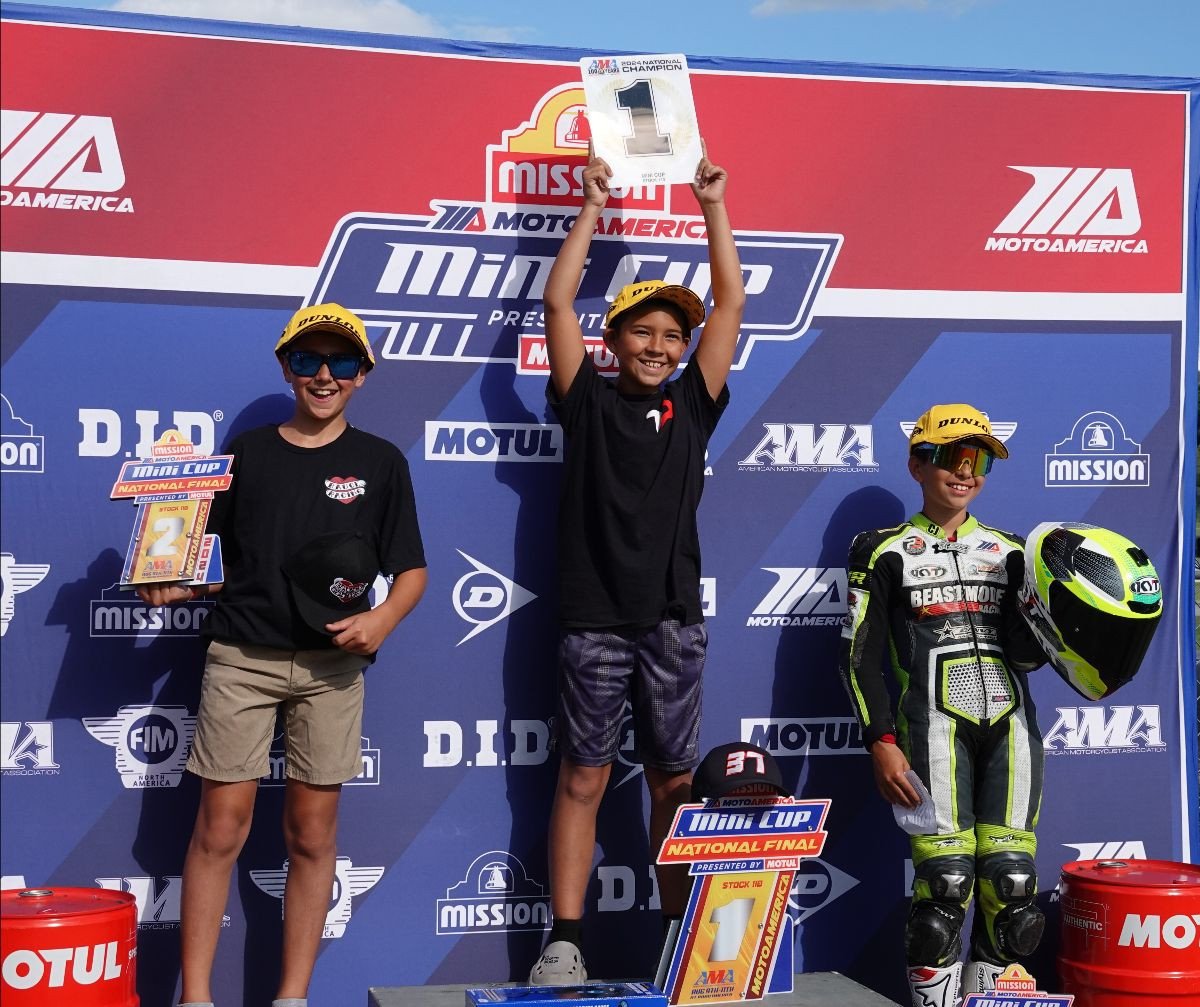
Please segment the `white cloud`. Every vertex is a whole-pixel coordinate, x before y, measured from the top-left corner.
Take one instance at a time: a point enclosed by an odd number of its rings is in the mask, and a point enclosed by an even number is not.
[[[447,38],[467,38],[484,41],[512,41],[527,33],[521,28],[475,23],[448,24],[396,0],[118,0],[112,8],[120,11],[255,23],[337,29],[377,33]]]
[[[847,12],[856,10],[877,11],[906,10],[924,12],[942,12],[957,14],[977,5],[984,0],[762,0],[750,10],[754,16],[770,16],[784,14],[822,12]]]

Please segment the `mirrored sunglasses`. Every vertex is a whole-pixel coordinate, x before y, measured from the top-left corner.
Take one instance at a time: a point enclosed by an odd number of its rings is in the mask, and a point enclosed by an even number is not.
[[[322,354],[307,350],[291,350],[284,355],[291,373],[299,377],[315,377],[323,365],[328,366],[329,372],[334,379],[341,380],[352,379],[358,375],[364,359],[359,353],[344,353]]]
[[[934,465],[950,472],[959,472],[965,463],[973,476],[986,476],[990,471],[995,457],[992,452],[985,447],[962,442],[956,442],[924,449],[921,454]]]

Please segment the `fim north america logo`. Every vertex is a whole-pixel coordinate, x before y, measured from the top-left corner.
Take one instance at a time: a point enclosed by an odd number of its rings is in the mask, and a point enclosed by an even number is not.
[[[1052,451],[1045,456],[1045,486],[1049,488],[1078,487],[1149,487],[1150,456],[1142,450],[1141,444],[1129,438],[1121,421],[1113,414],[1101,411],[1085,413],[1076,421],[1068,437],[1056,443]]]
[[[195,729],[196,717],[184,706],[129,705],[120,707],[114,717],[83,717],[82,724],[93,738],[115,749],[115,763],[124,787],[128,789],[175,787],[179,784]]]
[[[337,939],[342,937],[351,918],[353,898],[371,889],[383,877],[385,867],[355,867],[350,857],[338,856],[335,863],[335,873],[331,896],[331,905],[324,922],[322,937],[326,939]],[[288,865],[286,860],[281,869],[250,870],[250,875],[255,885],[267,895],[283,900],[286,884]]]
[[[39,585],[49,572],[50,564],[18,562],[14,554],[7,552],[0,552],[0,638],[6,634],[15,616],[16,606],[15,597]]]
[[[454,935],[519,931],[543,931],[549,924],[549,899],[544,886],[531,878],[522,862],[508,851],[491,850],[475,858],[468,867],[462,879],[447,889],[445,898],[437,900],[436,934],[441,935]]]

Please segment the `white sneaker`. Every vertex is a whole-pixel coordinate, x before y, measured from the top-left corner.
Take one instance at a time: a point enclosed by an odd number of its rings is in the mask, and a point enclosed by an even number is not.
[[[573,943],[566,941],[556,941],[546,946],[540,957],[531,970],[528,981],[530,985],[568,985],[586,981],[587,975],[580,949]]]

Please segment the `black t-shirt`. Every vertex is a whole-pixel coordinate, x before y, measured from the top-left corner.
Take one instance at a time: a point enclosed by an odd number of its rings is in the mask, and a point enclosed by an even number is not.
[[[729,399],[727,387],[712,401],[697,363],[691,363],[679,377],[648,396],[619,394],[613,382],[600,376],[586,356],[564,398],[558,401],[550,384],[547,395],[568,439],[560,513],[558,552],[561,621],[569,628],[643,628],[674,617],[686,625],[702,621],[699,590],[701,559],[696,514],[703,489],[705,447]]]
[[[376,549],[382,574],[395,574],[426,566],[407,461],[394,444],[349,426],[334,442],[317,448],[298,447],[284,440],[275,426],[266,426],[238,435],[227,453],[234,455],[232,489],[216,495],[208,527],[221,538],[225,583],[205,627],[205,636],[224,641],[262,645],[291,650],[332,647],[331,638],[309,628],[294,608],[281,566],[289,557],[310,540],[325,533],[359,531]]]

